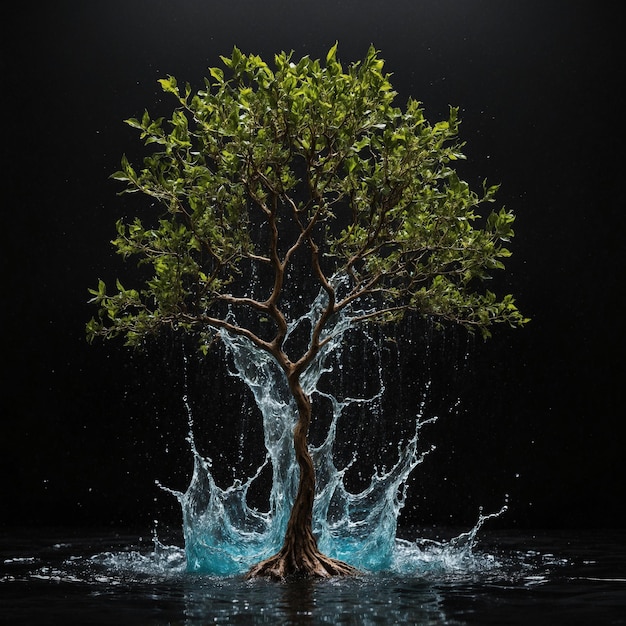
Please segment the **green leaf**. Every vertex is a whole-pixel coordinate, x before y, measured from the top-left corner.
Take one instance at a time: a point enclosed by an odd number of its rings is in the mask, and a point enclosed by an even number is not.
[[[242,60],[243,56],[239,48],[235,46],[234,45],[231,57],[232,61],[232,65],[233,69],[238,67],[240,64]]]
[[[331,47],[326,56],[326,62],[327,66],[330,63],[335,61],[338,47],[338,42],[334,42],[336,43]]]
[[[162,89],[166,92],[172,93],[178,96],[179,94],[177,86],[177,82],[176,78],[172,76],[168,76],[167,78],[163,79],[158,79],[158,81],[161,85]]]
[[[142,126],[140,122],[135,118],[129,118],[123,121],[125,122],[125,123],[137,129],[142,129]]]
[[[224,81],[224,75],[223,71],[219,68],[215,67],[210,67],[209,71],[212,77],[216,79],[219,83],[223,83]]]
[[[226,67],[231,68],[232,68],[233,65],[232,60],[228,57],[221,55],[220,54],[220,58]]]
[[[130,181],[130,179],[126,174],[126,173],[122,171],[118,171],[113,173],[110,177],[111,178],[115,180],[117,180],[121,182],[126,182]]]

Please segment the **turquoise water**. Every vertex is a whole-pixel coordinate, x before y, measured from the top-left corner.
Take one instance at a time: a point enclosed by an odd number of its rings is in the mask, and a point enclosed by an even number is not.
[[[416,402],[416,414],[409,418],[408,436],[403,440],[390,443],[389,464],[361,469],[362,487],[350,489],[345,478],[353,463],[363,467],[355,442],[349,435],[355,424],[344,416],[348,409],[361,421],[381,421],[379,402],[385,391],[384,379],[376,354],[380,347],[364,332],[357,338],[368,346],[372,361],[366,365],[376,373],[374,384],[361,396],[340,395],[324,377],[334,382],[341,380],[343,350],[356,339],[350,315],[341,314],[331,321],[322,337],[326,342],[317,357],[301,375],[302,386],[313,402],[314,411],[327,417],[319,444],[310,447],[316,471],[317,488],[313,514],[313,529],[323,553],[347,562],[365,572],[398,571],[398,554],[407,547],[397,543],[396,534],[398,515],[404,503],[407,477],[424,459],[430,449],[420,444],[421,429],[435,418],[425,418]],[[213,461],[199,453],[194,434],[194,417],[186,395],[185,401],[189,417],[189,442],[194,461],[193,476],[185,493],[169,490],[181,504],[187,570],[221,576],[243,573],[257,562],[274,554],[280,549],[297,488],[299,471],[293,449],[293,431],[297,417],[297,411],[284,374],[272,356],[244,337],[223,332],[221,335],[234,376],[240,379],[253,398],[263,424],[266,459],[249,478],[235,479],[229,486],[219,486],[213,474]],[[326,295],[322,292],[307,312],[290,323],[286,344],[298,333],[310,333]],[[265,510],[250,503],[249,493],[261,476],[272,476]],[[337,466],[336,449],[342,446],[354,453],[345,465]],[[394,435],[390,429],[386,442]]]

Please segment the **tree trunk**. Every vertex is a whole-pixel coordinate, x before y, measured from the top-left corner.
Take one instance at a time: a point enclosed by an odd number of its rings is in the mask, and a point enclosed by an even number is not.
[[[247,578],[262,577],[278,580],[294,577],[309,577],[326,578],[334,576],[358,575],[358,570],[344,562],[327,557],[319,551],[312,529],[312,520],[315,491],[315,471],[308,447],[308,432],[311,421],[312,408],[311,403],[301,386],[298,376],[289,376],[289,385],[297,405],[299,418],[294,431],[294,446],[296,459],[300,470],[298,491],[290,514],[283,546],[278,553],[252,567],[247,574]]]

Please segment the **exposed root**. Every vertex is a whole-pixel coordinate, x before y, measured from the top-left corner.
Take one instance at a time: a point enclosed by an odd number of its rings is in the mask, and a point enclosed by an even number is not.
[[[359,575],[361,572],[352,566],[342,561],[330,558],[318,551],[312,552],[307,550],[307,554],[302,554],[298,557],[284,549],[275,555],[253,566],[246,575],[246,579],[263,578],[276,581],[282,581],[290,579],[313,578],[326,578]]]

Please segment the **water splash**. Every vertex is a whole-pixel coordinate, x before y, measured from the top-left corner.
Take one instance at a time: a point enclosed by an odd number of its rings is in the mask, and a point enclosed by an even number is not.
[[[468,531],[447,540],[437,540],[420,537],[410,540],[393,537],[391,556],[384,568],[377,563],[371,568],[362,567],[364,576],[382,574],[398,577],[417,577],[435,580],[461,580],[473,575],[486,576],[505,573],[512,579],[520,575],[526,575],[534,569],[532,561],[539,553],[531,552],[497,556],[489,552],[484,552],[476,548],[478,533],[486,522],[503,514],[507,507],[503,506],[499,512],[488,514],[480,513],[476,524]],[[200,571],[190,570],[188,563],[189,554],[188,545],[184,548],[163,543],[154,529],[151,550],[133,549],[125,551],[106,551],[91,556],[83,563],[101,566],[114,580],[135,580],[180,578],[193,573],[202,573],[214,577],[235,576],[242,572],[235,568],[227,574],[214,568]],[[561,564],[565,561],[548,560],[547,556],[541,559],[540,566]],[[67,580],[67,575],[63,578],[60,569],[57,573],[60,579]],[[81,560],[78,556],[71,559],[74,564]],[[39,575],[46,574],[41,569]]]
[[[413,575],[417,572],[423,573],[450,574],[481,572],[497,567],[498,563],[494,556],[490,554],[478,555],[474,549],[479,531],[487,521],[499,517],[507,511],[508,507],[504,505],[497,513],[483,514],[481,510],[477,521],[473,528],[447,541],[440,541],[422,538],[418,538],[412,541],[396,539],[396,547],[391,568],[395,573]]]
[[[271,355],[261,350],[245,337],[223,332],[222,339],[232,364],[231,374],[241,379],[250,390],[262,416],[266,456],[264,461],[247,480],[236,479],[226,488],[219,487],[212,472],[213,461],[199,453],[194,437],[193,414],[185,396],[189,419],[189,443],[194,462],[193,475],[185,493],[166,489],[178,499],[182,509],[186,559],[188,571],[219,575],[231,575],[243,572],[259,561],[272,555],[280,549],[297,488],[299,470],[294,455],[292,434],[297,418],[297,410],[283,371]],[[317,489],[313,515],[313,528],[321,550],[329,556],[343,560],[364,571],[379,571],[397,567],[398,551],[407,548],[396,540],[397,519],[404,502],[408,477],[429,451],[420,449],[419,438],[422,427],[436,418],[423,419],[423,401],[413,419],[412,431],[405,441],[398,444],[390,469],[375,469],[364,489],[350,491],[347,486],[346,473],[357,460],[356,453],[345,466],[336,467],[335,450],[340,432],[350,432],[352,426],[345,418],[346,408],[375,407],[384,393],[382,370],[378,372],[378,388],[364,397],[339,397],[321,388],[320,379],[337,368],[348,331],[354,332],[351,314],[341,313],[328,324],[322,339],[326,341],[322,350],[302,375],[301,382],[306,393],[330,415],[329,425],[320,445],[310,447],[316,469]],[[286,343],[308,326],[310,333],[319,314],[326,303],[326,294],[322,290],[306,313],[289,324]],[[250,489],[261,476],[271,470],[271,488],[267,510],[261,511],[249,503]],[[337,279],[336,288],[342,288],[341,279]]]

